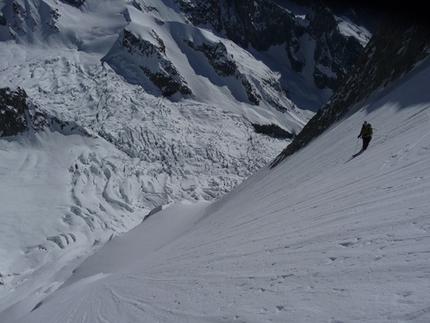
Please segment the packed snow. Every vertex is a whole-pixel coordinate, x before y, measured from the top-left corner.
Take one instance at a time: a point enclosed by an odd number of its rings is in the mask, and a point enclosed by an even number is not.
[[[70,260],[64,268],[46,269],[29,279],[31,283],[22,283],[2,298],[2,322],[274,322],[428,322],[430,318],[429,298],[430,294],[430,203],[430,93],[427,81],[430,75],[430,63],[428,59],[412,72],[353,107],[348,115],[303,149],[272,169],[264,167],[227,194],[214,202],[178,203],[153,214],[129,232],[112,238],[105,246],[80,263],[74,247],[62,256]],[[353,159],[361,144],[357,137],[364,119],[373,125],[374,133],[369,149]],[[26,147],[28,158],[21,162],[23,168],[36,170],[41,158]],[[8,308],[4,306],[17,291],[29,296]],[[38,172],[22,173],[22,182],[37,181]],[[25,224],[35,226],[37,213],[28,211]],[[40,181],[41,195],[51,188]],[[55,134],[44,134],[53,142],[61,139]],[[9,146],[16,143],[2,141],[2,153]],[[40,285],[38,289],[28,294],[35,280]],[[6,286],[11,278],[3,277]]]

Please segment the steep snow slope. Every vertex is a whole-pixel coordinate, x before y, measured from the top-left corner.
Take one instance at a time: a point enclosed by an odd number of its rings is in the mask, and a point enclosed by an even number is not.
[[[21,308],[28,313],[19,322],[152,322],[417,322],[424,323],[430,320],[428,301],[430,294],[429,252],[430,238],[429,200],[430,184],[430,93],[427,81],[430,76],[430,59],[421,66],[353,108],[347,117],[337,123],[305,148],[285,160],[275,169],[263,168],[229,193],[211,204],[177,205],[155,214],[128,233],[114,239],[93,256],[86,259],[63,286],[49,296],[37,295],[2,313],[4,322],[12,322]],[[368,150],[355,158],[350,157],[357,151],[357,135],[364,119],[375,127],[375,134]]]

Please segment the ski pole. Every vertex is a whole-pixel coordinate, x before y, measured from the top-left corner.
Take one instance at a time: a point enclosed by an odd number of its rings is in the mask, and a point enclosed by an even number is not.
[[[357,147],[359,139],[360,138],[357,138],[356,145],[354,149],[354,154],[356,151]]]

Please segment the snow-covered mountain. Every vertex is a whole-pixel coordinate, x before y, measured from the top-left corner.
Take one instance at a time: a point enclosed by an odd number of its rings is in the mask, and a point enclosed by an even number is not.
[[[127,231],[139,223],[153,208],[184,200],[212,200],[223,195],[276,156],[301,128],[333,91],[322,83],[318,87],[313,80],[316,70],[320,78],[335,81],[336,71],[344,73],[357,53],[357,44],[365,45],[371,33],[355,21],[331,15],[329,10],[319,6],[256,1],[243,7],[232,1],[97,1],[5,0],[0,2],[0,62],[2,187],[1,232],[6,241],[1,246],[0,272],[6,291],[13,289],[51,259],[56,259],[73,250],[91,250],[107,241],[111,236]],[[336,38],[340,47],[322,49],[329,36]],[[274,22],[289,24],[275,38],[273,34]],[[330,22],[327,29],[322,28],[321,17]],[[346,49],[341,45],[350,43],[355,50]],[[242,31],[240,40],[234,30]],[[213,21],[213,9],[219,13]],[[28,221],[35,214],[37,221]]]
[[[347,111],[299,151],[287,156],[273,168],[266,165],[227,194],[213,202],[185,203],[173,205],[153,213],[128,233],[114,237],[97,252],[82,261],[83,239],[91,234],[72,235],[57,237],[57,241],[74,240],[74,248],[65,247],[61,258],[51,262],[45,258],[45,266],[31,272],[5,276],[0,316],[3,322],[230,322],[429,322],[430,269],[430,204],[430,140],[430,59],[427,50],[410,68],[379,86],[351,105]],[[87,181],[77,177],[78,184],[70,184],[70,177],[60,177],[62,167],[75,152],[84,150],[77,168],[92,181],[102,180],[99,170],[111,175],[112,166],[94,157],[111,151],[109,143],[80,135],[44,132],[32,138],[1,140],[1,160],[20,161],[2,169],[2,178],[6,179],[9,189],[4,188],[0,194],[10,200],[8,212],[29,212],[21,226],[7,218],[15,227],[25,230],[24,225],[40,224],[38,219],[48,215],[46,204],[50,195],[67,207],[69,196],[61,196],[60,186],[71,185],[83,205],[98,200],[88,192]],[[38,184],[39,194],[33,199],[40,202],[30,210],[10,193],[19,187],[25,195],[25,183]],[[364,119],[374,126],[374,134],[369,149],[353,158],[353,154],[359,150],[358,134]],[[401,54],[393,45],[393,52],[375,42],[372,53]],[[47,255],[44,244],[26,251],[29,262],[37,253]],[[56,178],[55,184],[45,182],[44,161],[51,166],[50,178]],[[393,59],[388,59],[393,76],[402,67]],[[104,195],[115,196],[115,188],[108,181]],[[50,223],[44,218],[45,227],[64,226],[61,222]],[[405,40],[405,52],[417,43]],[[21,282],[16,276],[27,274],[29,281]],[[427,49],[430,42],[424,38],[421,49]],[[361,89],[357,87],[351,94],[356,98]],[[98,170],[96,161],[106,168]],[[405,31],[415,29],[411,24]]]
[[[270,161],[289,143],[328,98],[353,59],[349,48],[368,43],[371,32],[343,11],[328,10],[308,2],[272,1],[133,1],[67,1],[7,0],[0,2],[0,113],[0,193],[2,205],[0,212],[0,321],[12,322],[38,307],[26,320],[35,322],[50,321],[33,315],[50,316],[55,321],[70,315],[71,320],[81,321],[59,306],[57,311],[47,309],[48,297],[70,277],[67,285],[80,289],[74,282],[92,275],[91,267],[95,274],[122,271],[122,264],[134,271],[130,258],[138,257],[148,265],[146,254],[171,241],[188,230],[196,233],[181,251],[194,250],[205,235],[210,246],[219,234],[229,244],[241,244],[241,238],[227,240],[228,234],[249,235],[257,228],[227,229],[256,208],[263,214],[276,213],[269,205],[278,203],[268,197],[264,204],[255,192],[233,201],[234,193],[216,202],[204,213],[192,206],[185,206],[183,212],[171,207],[164,211],[182,214],[187,218],[166,219],[159,210],[175,201],[212,201],[222,196]],[[127,242],[131,250],[122,255],[96,252],[95,260],[72,272],[84,259],[109,241],[121,241],[116,236],[138,226],[146,218],[142,228],[152,221],[145,231],[133,230],[146,241]],[[296,173],[290,168],[278,174],[273,190],[282,191],[281,183],[295,176],[301,177],[294,184],[304,197],[311,183],[304,180],[317,172],[324,176],[323,169],[315,166],[308,157],[296,160]],[[257,181],[269,194],[276,195],[262,174],[271,173],[265,168],[237,191]],[[415,111],[426,123],[424,110],[418,113],[413,109],[392,118],[398,122],[411,118],[410,111]],[[203,248],[194,254],[204,262],[211,262],[209,249]],[[108,313],[108,321],[133,321],[129,311],[125,319]],[[185,314],[183,321],[206,320],[192,309],[191,317]],[[273,33],[280,21],[291,34]],[[339,153],[327,159],[327,165],[339,163]],[[427,74],[424,63],[416,72],[424,80]],[[148,321],[163,320],[161,313],[147,316]],[[102,318],[89,309],[89,322]],[[184,256],[182,264],[188,268],[194,260]],[[415,80],[405,86],[409,90],[412,85],[426,86]],[[225,207],[211,215],[223,202],[230,201]],[[349,133],[340,131],[337,135],[347,140]],[[421,103],[428,99],[414,90]],[[169,314],[165,321],[182,321]],[[226,273],[232,277],[234,268],[226,267]],[[144,246],[141,255],[133,246]],[[409,139],[420,142],[415,132]],[[286,195],[299,196],[293,191],[285,191]],[[104,253],[108,255],[105,264],[100,258]],[[425,155],[425,144],[417,155]],[[199,233],[199,224],[208,227]],[[236,303],[242,313],[248,310]],[[222,319],[213,312],[215,322]],[[88,314],[77,310],[78,317]],[[213,284],[226,284],[214,279]],[[307,220],[310,213],[301,213]],[[163,311],[170,306],[162,303]],[[321,141],[326,148],[330,142]],[[414,131],[423,131],[418,125]]]
[[[209,200],[225,193],[274,157],[286,145],[284,139],[289,140],[298,133],[312,115],[331,96],[332,90],[350,68],[370,36],[370,32],[347,15],[340,17],[321,4],[278,2],[264,0],[252,2],[208,1],[137,1],[130,3],[119,0],[106,2],[93,0],[64,2],[20,0],[1,2],[0,38],[2,49],[2,78],[0,86],[12,91],[22,88],[39,113],[64,123],[73,122],[90,133],[110,142],[131,159],[139,161],[141,172],[150,175],[138,184],[153,195],[145,205],[149,208],[184,198]],[[188,182],[177,191],[173,182]],[[229,147],[218,143],[229,137]]]

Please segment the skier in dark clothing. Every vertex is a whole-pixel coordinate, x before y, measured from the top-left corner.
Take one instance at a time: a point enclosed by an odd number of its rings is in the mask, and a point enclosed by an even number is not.
[[[359,139],[361,137],[363,141],[362,151],[366,150],[372,138],[373,132],[373,130],[370,124],[366,121],[364,121],[360,134],[358,136]]]

